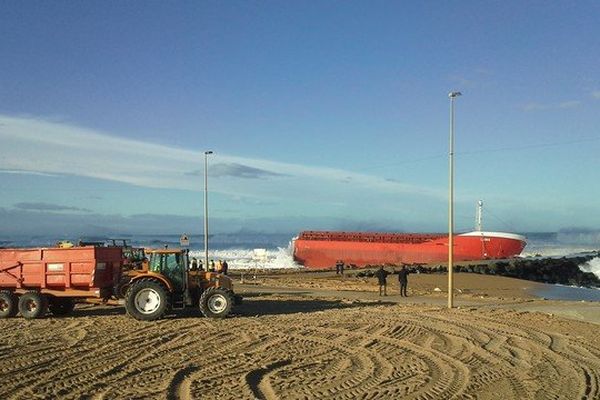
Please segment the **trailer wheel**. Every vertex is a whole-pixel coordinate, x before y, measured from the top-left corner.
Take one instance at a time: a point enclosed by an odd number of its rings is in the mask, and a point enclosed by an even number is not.
[[[141,279],[132,283],[127,292],[125,302],[125,306],[128,314],[138,320],[151,321],[159,319],[163,317],[169,308],[169,298],[167,289],[162,284],[155,280],[151,279]]]
[[[212,287],[204,291],[200,298],[200,302],[199,306],[202,313],[205,317],[216,318],[225,318],[230,313],[233,303],[233,299],[229,291],[225,289]]]
[[[73,311],[75,306],[75,302],[70,298],[55,298],[50,298],[49,305],[49,309],[51,313],[55,316],[64,316],[69,314]]]
[[[18,313],[17,303],[18,301],[15,295],[11,292],[7,290],[2,290],[4,291],[0,291],[0,318],[14,317]]]
[[[32,319],[39,318],[45,315],[46,310],[47,306],[46,301],[43,295],[35,291],[31,291],[24,294],[20,296],[18,303],[18,307],[19,311],[24,318],[28,319]]]

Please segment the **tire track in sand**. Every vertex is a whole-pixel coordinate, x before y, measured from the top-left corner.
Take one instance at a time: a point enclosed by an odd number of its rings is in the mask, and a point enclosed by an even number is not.
[[[0,398],[99,398],[114,399],[149,398],[190,399],[208,398],[231,399],[388,399],[485,398],[500,394],[505,400],[527,398],[600,398],[600,342],[594,339],[595,326],[573,321],[562,325],[542,314],[517,312],[508,310],[448,310],[426,306],[390,305],[363,305],[315,312],[230,318],[216,321],[199,318],[168,319],[154,323],[140,323],[124,316],[100,315],[64,319],[50,318],[25,322],[17,318],[0,320],[0,357],[3,367],[0,371]],[[247,300],[251,309],[253,298]]]
[[[264,366],[261,368],[253,370],[246,374],[245,379],[256,399],[261,400],[274,400],[278,398],[269,381],[269,376],[277,369],[290,364],[292,360],[282,360]]]
[[[188,400],[192,398],[190,390],[192,381],[190,379],[190,375],[200,369],[196,366],[190,366],[179,370],[174,376],[168,388],[167,393],[167,400]]]

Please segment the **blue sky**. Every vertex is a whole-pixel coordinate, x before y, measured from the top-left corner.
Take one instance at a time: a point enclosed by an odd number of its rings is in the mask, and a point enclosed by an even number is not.
[[[210,204],[212,225],[217,231],[256,230],[267,232],[292,232],[302,229],[379,229],[405,231],[443,231],[447,229],[447,163],[450,89],[464,92],[457,101],[456,150],[456,228],[471,229],[477,199],[485,200],[485,228],[523,232],[573,227],[600,229],[600,190],[596,184],[600,161],[600,4],[596,2],[439,1],[417,2],[374,1],[210,2],[7,2],[0,6],[0,188],[1,235],[38,232],[42,222],[46,233],[64,234],[104,232],[202,231],[203,150],[210,149]],[[149,216],[159,227],[147,226]]]

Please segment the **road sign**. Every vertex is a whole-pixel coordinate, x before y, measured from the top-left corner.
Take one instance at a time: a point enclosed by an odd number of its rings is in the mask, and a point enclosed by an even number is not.
[[[183,247],[189,247],[189,237],[185,234],[183,234],[180,238],[180,246]]]

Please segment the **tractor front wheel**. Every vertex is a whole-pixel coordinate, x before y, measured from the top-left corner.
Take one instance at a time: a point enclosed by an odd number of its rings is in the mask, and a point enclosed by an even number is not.
[[[216,318],[225,318],[230,312],[234,301],[229,291],[222,288],[216,288],[209,288],[202,293],[199,306],[202,313],[205,317]]]
[[[131,284],[127,292],[125,302],[125,306],[128,314],[137,320],[152,321],[162,318],[169,309],[169,298],[167,289],[159,282],[153,279],[141,279]]]

